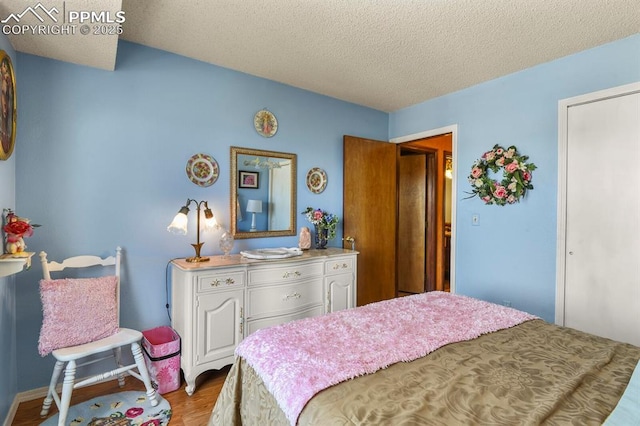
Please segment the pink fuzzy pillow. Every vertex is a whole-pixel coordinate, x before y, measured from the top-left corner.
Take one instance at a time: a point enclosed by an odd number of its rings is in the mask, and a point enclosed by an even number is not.
[[[43,322],[40,334],[38,347],[40,355],[44,356],[57,349],[81,344],[112,335],[118,331],[116,295],[117,276],[106,276],[105,277],[46,280],[40,280],[40,292],[43,309]]]

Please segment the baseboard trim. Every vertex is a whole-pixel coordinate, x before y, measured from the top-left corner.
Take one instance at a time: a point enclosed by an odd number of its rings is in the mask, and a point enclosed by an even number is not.
[[[30,401],[35,399],[42,398],[46,397],[48,389],[48,386],[18,393],[14,398],[12,405],[11,405],[3,426],[11,426],[12,423],[17,412],[18,407],[20,403]]]
[[[9,408],[7,415],[3,424],[3,426],[11,426],[12,423],[16,413],[17,413],[17,410],[19,403],[16,396],[13,401],[12,405]]]
[[[16,397],[19,403],[33,400],[39,398],[43,398],[47,396],[48,386],[39,388],[18,393]],[[61,385],[57,385],[57,389],[60,393],[61,389]]]
[[[9,409],[7,416],[2,426],[11,426],[17,412],[19,404],[23,402],[31,401],[40,398],[44,400],[47,394],[49,386],[38,388],[22,392],[17,393],[12,404]],[[56,391],[60,394],[62,387],[62,383],[58,383],[56,387]],[[117,377],[113,377],[102,381],[104,382],[112,380],[117,380]],[[124,375],[130,376],[127,371]],[[80,381],[84,379],[77,379]]]

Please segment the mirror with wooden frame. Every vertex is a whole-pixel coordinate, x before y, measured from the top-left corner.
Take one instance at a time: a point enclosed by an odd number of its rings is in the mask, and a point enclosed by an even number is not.
[[[235,239],[287,236],[296,235],[296,182],[297,158],[295,154],[236,147],[231,147],[231,197],[230,201],[231,213],[231,231]]]

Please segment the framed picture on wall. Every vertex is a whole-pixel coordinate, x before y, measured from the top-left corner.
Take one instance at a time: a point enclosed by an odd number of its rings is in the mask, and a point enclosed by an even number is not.
[[[240,188],[259,188],[259,173],[255,172],[239,171],[239,180],[238,180]]]
[[[0,160],[7,160],[11,155],[13,151],[15,142],[17,105],[15,77],[11,59],[4,50],[0,50],[0,79],[1,89],[0,100],[1,104],[0,113]]]

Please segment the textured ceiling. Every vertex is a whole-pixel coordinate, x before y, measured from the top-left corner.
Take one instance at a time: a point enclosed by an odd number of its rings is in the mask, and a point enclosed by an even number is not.
[[[61,11],[82,10],[125,12],[122,39],[152,47],[380,110],[389,112],[567,55],[635,34],[640,32],[640,0],[634,0],[240,0],[68,0],[40,2],[47,8],[58,7]],[[117,35],[83,35],[78,32],[73,35],[10,34],[9,39],[16,50],[88,66],[112,70],[116,67]],[[0,0],[1,19],[39,3],[20,0]],[[20,24],[36,18],[24,15]]]

